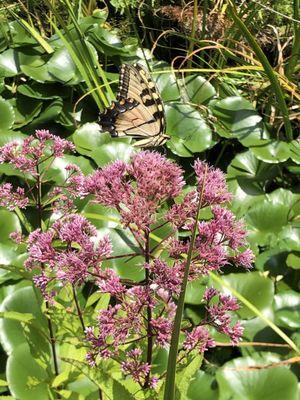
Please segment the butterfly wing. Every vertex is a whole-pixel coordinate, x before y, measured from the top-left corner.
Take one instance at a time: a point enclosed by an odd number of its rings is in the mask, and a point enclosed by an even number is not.
[[[119,87],[117,95],[117,101],[112,103],[111,107],[105,110],[100,116],[100,123],[103,130],[107,130],[114,136],[132,136],[139,139],[138,145],[143,147],[159,145],[166,141],[167,136],[164,135],[165,125],[165,121],[163,104],[155,85],[146,71],[139,64],[129,65],[124,64],[121,68],[119,82]]]

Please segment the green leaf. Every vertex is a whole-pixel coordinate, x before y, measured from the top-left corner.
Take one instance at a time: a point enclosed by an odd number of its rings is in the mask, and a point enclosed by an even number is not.
[[[191,304],[193,305],[197,305],[201,304],[203,295],[206,289],[206,285],[204,284],[203,279],[199,279],[194,281],[188,282],[186,292],[185,299],[185,303]]]
[[[20,72],[19,59],[19,57],[18,52],[13,49],[9,49],[0,54],[0,76],[7,77],[12,77],[16,75]]]
[[[85,175],[93,172],[93,167],[92,169],[91,163],[87,158],[80,156],[76,156],[65,154],[63,157],[55,158],[50,167],[45,162],[45,166],[43,163],[43,168],[45,168],[46,172],[43,179],[55,182],[58,184],[63,184],[68,175],[67,169],[65,169],[68,165],[73,164],[77,165]]]
[[[180,99],[180,95],[179,90],[177,85],[176,76],[171,71],[170,65],[164,62],[158,62],[153,65],[153,69],[155,73],[152,76],[152,78],[156,84],[160,94],[164,102],[174,101]],[[162,71],[162,73],[156,73],[156,71]]]
[[[278,326],[290,329],[300,329],[300,294],[291,290],[277,293],[274,298],[275,320]]]
[[[180,371],[176,374],[176,389],[179,393],[175,395],[177,400],[186,400],[187,398],[187,393],[192,379],[195,374],[199,369],[201,365],[203,358],[202,356],[198,355],[194,356],[192,360]]]
[[[112,141],[109,133],[101,132],[99,124],[95,123],[86,123],[76,130],[73,135],[73,140],[75,145],[78,152],[85,155],[89,155],[104,144]]]
[[[124,279],[130,279],[134,281],[140,281],[144,279],[144,270],[141,266],[145,259],[141,256],[137,256],[133,258],[130,256],[110,260],[103,263],[103,267],[111,268],[115,269],[120,277]],[[108,234],[111,240],[113,249],[113,255],[117,256],[124,255],[132,253],[141,253],[131,233],[126,233],[126,236],[123,230],[119,229],[106,229],[104,228],[100,230],[101,235]]]
[[[208,374],[201,370],[199,370],[195,375],[192,380],[189,386],[187,394],[187,400],[218,400],[219,396],[218,390],[214,386],[215,380],[214,376]]]
[[[219,135],[229,138],[236,138],[246,147],[259,142],[265,136],[262,122],[262,118],[255,110],[249,101],[239,96],[233,96],[220,100],[214,100],[210,102],[209,106],[211,109],[213,114],[217,119],[216,129]]]
[[[256,400],[260,399],[269,400],[297,400],[298,397],[297,380],[295,375],[285,367],[279,366],[275,368],[253,368],[255,365],[260,366],[269,365],[280,360],[275,356],[269,355],[270,356],[259,359],[259,357],[250,357],[238,358],[232,361],[227,362],[222,368],[218,370],[216,376],[220,391],[220,395],[219,400]]]
[[[21,313],[13,311],[8,311],[4,312],[0,312],[0,317],[3,318],[14,320],[16,321],[28,323],[34,319],[34,316],[30,313]]]
[[[18,218],[15,213],[3,209],[1,210],[0,211],[0,239],[2,243],[9,242],[10,244],[12,243],[10,238],[9,237],[10,233],[14,232],[16,231],[21,232],[21,226]]]
[[[93,202],[89,202],[83,209],[83,214],[98,228],[115,228],[119,226],[120,217],[118,213],[115,209],[109,208]]]
[[[33,120],[27,127],[28,130],[32,130],[38,128],[39,128],[39,126],[55,119],[60,112],[61,112],[63,104],[63,100],[60,98],[56,98],[58,99],[54,99],[51,103],[46,106],[44,110],[42,110],[38,117]]]
[[[239,292],[243,296],[250,302],[259,310],[262,311],[266,308],[270,306],[273,302],[274,290],[273,282],[268,278],[262,275],[258,272],[251,272],[247,273],[235,273],[226,275],[222,277],[222,281],[228,282],[229,286]],[[238,310],[238,314],[244,319],[252,318],[257,315],[246,307],[240,304],[241,308]]]
[[[31,78],[36,81],[41,83],[54,81],[54,78],[49,74],[48,70],[47,63],[49,56],[43,56],[35,49],[31,47],[24,49],[18,53],[19,59],[20,68],[23,73]]]
[[[190,156],[194,153],[201,152],[211,147],[216,143],[212,139],[212,134],[211,130],[206,123],[199,112],[194,108],[192,106],[183,104],[178,102],[167,103],[165,107],[167,124],[167,133],[171,138],[167,143],[167,145],[174,153],[184,157]]]
[[[250,147],[250,151],[259,159],[267,163],[278,163],[286,161],[290,156],[290,152],[289,143],[281,141],[261,140],[259,145],[254,147]]]
[[[287,258],[286,262],[287,266],[296,270],[300,269],[300,256],[298,252],[298,254],[292,253],[290,253]]]
[[[103,167],[108,164],[112,162],[117,160],[121,160],[127,162],[130,160],[131,156],[135,151],[134,147],[122,141],[124,139],[113,139],[108,143],[106,143],[91,152],[90,157],[96,162],[99,167]]]
[[[30,99],[21,95],[19,95],[14,98],[10,99],[9,102],[13,107],[15,115],[14,129],[19,128],[29,123],[39,114],[41,110],[43,105],[42,101],[34,99]]]
[[[295,163],[300,164],[300,140],[298,139],[291,141],[289,145],[290,145],[290,154],[291,158]]]
[[[51,99],[58,98],[63,97],[61,98],[69,97],[70,93],[69,89],[59,84],[47,84],[43,83],[43,84],[36,82],[32,82],[29,84],[25,84],[19,85],[17,89],[18,93],[22,94],[22,95],[36,99],[46,100]]]
[[[41,312],[40,307],[37,301],[36,294],[31,286],[28,287],[20,288],[6,297],[2,304],[1,309],[2,312],[12,312],[30,314],[35,317],[35,323],[43,330],[47,325],[45,317]],[[21,323],[16,320],[2,318],[0,321],[0,337],[1,343],[6,352],[9,354],[18,346],[24,343],[29,339],[34,343],[36,343],[36,339],[37,329],[33,326],[30,328],[29,333],[24,331]],[[41,351],[45,349],[44,338],[38,333],[39,343],[36,349]],[[45,347],[48,351],[48,342]]]
[[[71,83],[72,84],[78,84],[82,79],[78,72],[77,68],[70,55],[66,48],[63,47],[56,50],[54,54],[48,62],[47,64],[49,73],[57,80],[65,84]]]
[[[15,119],[15,114],[12,105],[6,100],[4,98],[0,97],[0,113],[1,117],[0,122],[0,134],[8,130],[13,126]]]
[[[56,388],[60,386],[67,381],[68,381],[70,373],[70,372],[71,371],[67,370],[60,373],[60,374],[55,377],[52,383],[52,387]]]
[[[44,369],[39,366],[30,353],[28,345],[24,343],[14,348],[7,362],[7,379],[10,391],[14,397],[23,400],[32,400],[33,398],[41,400],[49,400],[49,394],[47,384],[48,377]]]
[[[204,78],[198,75],[188,75],[185,79],[185,88],[187,93],[189,97],[190,102],[200,105],[207,105],[208,103],[216,94],[215,88]]]
[[[277,234],[276,239],[279,239],[278,233],[282,231],[285,226],[289,224],[290,219],[294,216],[294,208],[299,200],[299,196],[285,189],[277,189],[269,195],[262,201],[253,205],[249,210],[246,219],[249,225],[251,241],[257,241],[260,245],[269,243],[275,239],[275,234]]]

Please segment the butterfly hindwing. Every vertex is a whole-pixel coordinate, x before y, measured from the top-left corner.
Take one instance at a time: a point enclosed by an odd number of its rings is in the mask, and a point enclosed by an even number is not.
[[[117,101],[113,102],[110,108],[106,109],[99,117],[102,129],[110,132],[112,136],[120,136],[129,135],[141,140],[136,144],[143,147],[160,145],[168,138],[164,135],[165,123],[163,104],[155,84],[151,79],[148,73],[139,64],[131,65],[124,64],[121,68],[119,82],[119,86],[117,96]]]

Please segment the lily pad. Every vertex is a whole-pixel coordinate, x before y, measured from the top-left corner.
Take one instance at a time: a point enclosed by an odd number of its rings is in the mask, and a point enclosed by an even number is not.
[[[0,123],[0,133],[8,130],[13,126],[15,119],[15,115],[14,110],[11,104],[6,100],[4,98],[0,97],[0,116],[1,114]]]
[[[13,49],[9,49],[0,54],[0,76],[7,77],[12,77],[16,75],[20,72],[19,57],[19,55],[17,51]]]
[[[214,87],[204,78],[198,75],[190,75],[185,78],[184,84],[185,82],[185,89],[189,98],[192,103],[199,104],[207,105],[210,100],[216,95],[216,91]]]
[[[272,356],[270,353],[269,357],[265,356],[260,358],[258,357],[250,357],[238,358],[232,361],[227,362],[222,368],[217,371],[217,381],[219,386],[220,394],[219,400],[228,400],[229,398],[233,400],[254,400],[258,399],[271,400],[297,400],[298,396],[297,379],[295,375],[285,367],[281,366],[274,368],[259,368],[259,366],[266,365],[270,365],[280,361],[276,355]]]
[[[288,142],[279,141],[261,140],[260,146],[250,147],[250,151],[259,159],[267,163],[278,163],[286,161],[290,156],[290,148]]]
[[[183,157],[190,156],[180,150],[179,145],[183,145],[190,154],[201,152],[213,146],[215,143],[212,138],[212,132],[199,112],[192,106],[176,102],[166,104],[167,133],[171,138],[167,145],[171,150],[175,149],[177,154]]]
[[[213,100],[209,103],[209,107],[214,115],[217,119],[216,129],[218,134],[227,138],[236,138],[246,147],[251,145],[264,138],[267,138],[262,121],[262,117],[257,113],[249,101],[239,96],[231,96],[221,100]]]

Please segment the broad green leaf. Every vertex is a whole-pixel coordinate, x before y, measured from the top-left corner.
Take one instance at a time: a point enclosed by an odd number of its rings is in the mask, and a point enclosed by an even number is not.
[[[112,139],[109,143],[105,143],[98,148],[94,150],[90,153],[90,157],[96,162],[99,167],[103,167],[108,164],[117,160],[121,160],[127,162],[129,161],[131,156],[135,151],[134,147],[129,144],[124,142],[123,139]]]
[[[259,340],[256,336],[267,330],[269,337],[272,333],[275,337],[273,341],[278,341],[279,338],[277,334],[273,332],[274,331],[269,328],[268,324],[259,317],[249,319],[245,319],[241,322],[244,329],[243,336],[244,340],[253,341],[258,341],[271,342],[270,338],[267,338]],[[263,310],[263,315],[271,321],[274,322],[274,311],[272,305],[271,306]]]
[[[298,164],[300,164],[300,141],[299,139],[295,139],[297,140],[293,140],[289,145],[290,145],[290,156],[293,161]]]
[[[30,84],[23,84],[18,86],[17,91],[23,95],[29,97],[36,99],[46,100],[63,97],[64,98],[70,96],[70,90],[66,87],[59,84],[47,84],[43,83],[43,84],[36,82],[30,82]]]
[[[201,76],[197,75],[190,75],[186,77],[184,82],[186,91],[189,97],[190,102],[200,105],[207,105],[210,100],[217,94],[214,88],[206,79]]]
[[[41,312],[39,304],[37,300],[37,291],[36,294],[30,285],[29,287],[20,288],[6,297],[1,306],[1,311],[6,312],[29,313],[35,317],[36,325],[37,323],[42,331],[46,325],[46,321],[45,317]],[[0,320],[0,337],[1,343],[6,352],[9,354],[18,346],[26,342],[26,337],[30,338],[30,332],[29,335],[24,331],[20,322],[5,318]],[[35,350],[42,350],[45,345],[43,342],[44,338],[40,334],[40,348]],[[34,342],[37,331],[33,326],[32,328],[32,339]]]
[[[281,141],[261,140],[261,142],[258,146],[250,147],[250,151],[259,159],[267,163],[275,164],[286,161],[290,156],[290,152],[289,143]]]
[[[295,269],[295,270],[300,269],[300,258],[299,251],[297,254],[293,253],[291,253],[287,256],[286,263],[288,267]]]
[[[12,77],[18,74],[20,70],[19,61],[19,53],[13,49],[9,49],[0,54],[0,76],[7,77]]]
[[[0,147],[7,143],[11,142],[12,141],[16,141],[20,143],[28,136],[24,134],[19,131],[15,131],[9,130],[11,131],[8,131],[1,133],[0,138]]]
[[[268,307],[272,304],[274,293],[274,289],[273,282],[268,278],[262,275],[258,272],[250,272],[246,273],[234,273],[222,276],[222,280],[228,283],[231,287],[237,291],[255,306],[255,307],[261,311]],[[240,304],[240,308],[237,313],[244,319],[248,319],[257,316],[253,312],[246,307]],[[226,288],[222,289],[226,292]]]
[[[204,293],[206,289],[206,286],[202,279],[201,279],[189,282],[186,289],[185,302],[186,303],[190,304],[195,305],[201,304],[202,298]]]
[[[15,119],[15,115],[14,110],[12,106],[8,101],[1,97],[0,98],[0,116],[1,114],[0,123],[0,134],[8,130],[13,126]]]
[[[164,62],[158,62],[153,65],[154,72],[152,78],[156,84],[160,94],[164,102],[179,100],[180,95],[175,75],[172,73],[170,65]],[[157,72],[161,71],[161,73]]]
[[[214,376],[207,373],[199,369],[191,381],[187,394],[187,400],[218,400],[219,396],[218,390],[216,389],[215,380]]]
[[[278,246],[262,252],[256,257],[255,261],[255,265],[258,270],[263,271],[270,271],[273,276],[286,274],[287,263],[286,262],[288,253],[287,249],[281,248]]]
[[[22,72],[30,78],[38,82],[53,82],[56,80],[49,74],[47,65],[45,64],[39,66],[35,66],[24,64],[22,64],[20,68]]]
[[[263,162],[256,158],[251,151],[245,151],[247,152],[238,153],[235,157],[231,162],[228,168],[227,172],[228,180],[233,178],[238,179],[239,184],[242,184],[241,178],[249,180],[249,184],[252,181],[264,181],[269,179],[273,179],[278,173],[278,167]],[[250,195],[251,193],[251,185],[249,185]]]
[[[15,213],[3,209],[1,210],[0,211],[0,240],[2,243],[7,242],[12,243],[11,239],[9,237],[10,233],[14,232],[16,231],[21,232],[21,226],[18,218]]]
[[[51,165],[49,169],[46,163],[43,167],[47,170],[44,176],[45,180],[50,180],[59,184],[63,184],[69,173],[66,169],[67,165],[74,164],[78,166],[84,174],[88,174],[93,172],[93,169],[89,160],[81,156],[77,156],[65,154],[63,157],[55,158]]]
[[[62,47],[62,48],[56,50],[54,54],[48,62],[47,65],[49,73],[57,80],[65,84],[71,83],[72,84],[78,84],[82,79],[79,74],[75,64],[66,48]]]
[[[297,380],[295,375],[285,367],[281,366],[270,368],[252,368],[255,366],[263,366],[272,364],[279,361],[278,357],[269,355],[271,356],[259,359],[259,357],[254,358],[250,357],[238,358],[232,361],[227,362],[222,368],[217,371],[217,381],[219,386],[220,394],[219,400],[256,400],[260,399],[269,400],[297,400],[298,396],[297,384]]]
[[[250,237],[252,241],[256,240],[261,244],[268,243],[272,240],[274,240],[274,235],[277,234],[277,239],[279,239],[278,233],[289,224],[290,219],[294,217],[294,207],[297,206],[298,196],[287,190],[283,189],[278,189],[270,194],[261,202],[253,205],[249,210],[245,218],[249,225],[250,233]]]
[[[284,227],[279,234],[277,238],[278,238],[279,242],[282,247],[290,250],[291,251],[299,251],[300,235],[300,223],[295,222],[297,223],[292,223]]]
[[[111,140],[109,133],[101,132],[99,124],[95,123],[86,123],[80,127],[74,132],[73,137],[74,143],[78,152],[85,155],[89,155],[104,144],[110,142]]]
[[[11,33],[14,45],[19,45],[24,46],[29,45],[36,44],[35,40],[29,32],[16,20],[9,22],[10,35]]]
[[[13,350],[7,361],[7,380],[9,384],[9,389],[14,397],[21,400],[32,400],[33,398],[41,400],[49,400],[49,394],[47,384],[48,377],[44,369],[40,367],[31,354],[27,344],[23,343],[13,349]]]
[[[171,138],[167,145],[174,153],[184,157],[189,156],[194,153],[203,151],[213,146],[215,143],[212,138],[212,132],[198,111],[190,105],[186,105],[178,102],[167,103],[165,107],[167,124],[167,128],[166,132]],[[182,152],[180,146],[184,146],[186,150]],[[189,152],[189,155],[185,152]]]
[[[134,281],[140,281],[144,279],[144,270],[142,266],[144,262],[144,258],[141,256],[134,256],[136,257],[128,256],[130,257],[118,258],[114,259],[104,262],[103,266],[107,268],[111,268],[115,269],[120,277],[126,279],[130,279]],[[101,231],[101,235],[108,234],[111,240],[113,249],[113,255],[119,256],[134,253],[140,253],[140,250],[133,236],[129,231],[125,232],[120,229],[107,229],[103,228]]]
[[[41,110],[43,105],[42,101],[30,98],[20,95],[14,98],[9,100],[9,102],[13,107],[15,115],[14,129],[19,128],[29,123],[39,114]]]
[[[115,228],[119,226],[120,215],[117,211],[111,208],[106,207],[96,203],[90,202],[83,208],[83,214],[98,228]]]
[[[34,317],[31,313],[22,313],[14,311],[9,311],[1,312],[0,310],[0,317],[3,318],[17,321],[26,323],[31,321],[35,318]]]
[[[32,130],[37,129],[43,124],[48,123],[58,116],[57,115],[61,112],[63,104],[63,100],[60,98],[55,98],[51,103],[46,106],[44,110],[42,110],[38,117],[33,120],[28,126],[28,129]]]
[[[275,321],[277,325],[284,328],[293,329],[300,329],[300,294],[291,290],[285,291],[279,293],[275,295],[274,300],[275,317]]]
[[[201,365],[203,357],[199,355],[197,355],[193,357],[193,358],[183,369],[176,374],[176,391],[178,391],[177,398],[180,400],[186,400],[187,398],[187,393],[189,389],[190,384],[194,375],[199,369]]]
[[[211,109],[213,114],[217,119],[216,129],[219,135],[229,138],[237,138],[245,147],[255,144],[263,138],[264,138],[264,128],[262,122],[262,118],[255,110],[249,101],[239,96],[232,96],[221,100],[214,100],[210,102],[209,106]]]

